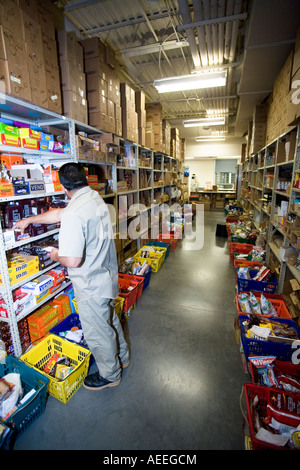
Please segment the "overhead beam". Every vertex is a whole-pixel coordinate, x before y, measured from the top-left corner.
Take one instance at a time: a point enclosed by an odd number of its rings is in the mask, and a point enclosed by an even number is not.
[[[72,4],[67,5],[64,7],[64,11],[68,11],[69,12],[78,9],[82,8],[98,3],[102,3],[107,0],[83,0]]]
[[[189,23],[184,24],[177,26],[177,30],[178,32],[203,26],[210,26],[208,25],[223,23],[240,20],[246,20],[247,18],[247,13],[241,13],[243,14],[231,15],[223,17],[219,17],[211,19]]]
[[[148,54],[158,52],[162,49],[167,50],[175,49],[181,47],[188,47],[189,45],[188,41],[184,40],[177,41],[176,39],[171,41],[163,42],[159,42],[151,44],[138,46],[130,48],[121,49],[119,52],[124,55],[128,57],[132,57],[134,56]]]
[[[141,23],[145,23],[146,21],[145,16],[141,15],[132,19],[105,25],[98,27],[90,29],[84,30],[81,32],[87,35],[93,35],[114,29],[121,28],[134,25]],[[177,12],[173,12],[165,12],[152,15],[147,15],[149,21],[154,21],[160,19],[169,18],[170,15],[177,16],[178,14]]]

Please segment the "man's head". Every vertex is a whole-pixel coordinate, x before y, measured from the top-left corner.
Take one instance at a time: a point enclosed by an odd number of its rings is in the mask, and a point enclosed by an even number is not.
[[[88,184],[85,171],[82,165],[78,163],[67,163],[62,166],[59,171],[59,176],[60,182],[65,189],[69,191],[77,190],[83,187],[88,186]]]

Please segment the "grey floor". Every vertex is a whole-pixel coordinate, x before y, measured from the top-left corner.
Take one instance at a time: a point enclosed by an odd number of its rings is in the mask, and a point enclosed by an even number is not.
[[[243,369],[233,327],[233,323],[236,312],[233,301],[235,293],[234,271],[228,255],[227,240],[215,236],[216,223],[224,223],[224,212],[205,212],[204,248],[197,251],[186,249],[188,241],[184,240],[171,253],[159,272],[152,274],[150,284],[141,297],[134,312],[125,329],[131,347],[131,364],[124,372],[120,387],[95,392],[88,391],[81,387],[66,405],[51,397],[48,398],[45,412],[16,441],[14,450],[169,450],[173,451],[220,450],[244,450],[243,421],[239,403],[243,383],[250,379]]]

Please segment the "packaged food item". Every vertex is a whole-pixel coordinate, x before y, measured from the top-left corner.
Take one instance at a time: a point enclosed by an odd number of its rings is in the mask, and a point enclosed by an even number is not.
[[[52,371],[53,372],[55,365],[59,358],[60,357],[58,353],[56,353],[52,355],[44,368],[43,371],[48,374],[51,375]]]
[[[295,393],[300,393],[300,382],[295,378],[288,375],[281,374],[277,377],[278,383],[285,391],[289,391]]]
[[[253,293],[252,291],[250,294],[250,301],[251,307],[254,313],[257,314],[262,314],[259,300],[257,299]]]
[[[65,379],[72,371],[73,370],[72,367],[57,363],[56,366],[55,374],[55,378],[61,381]]]
[[[262,294],[260,300],[261,311],[263,315],[270,315],[274,317],[278,317],[277,312],[270,300],[268,299]]]
[[[248,314],[248,313],[252,313],[251,302],[250,304],[250,299],[249,295],[245,293],[241,293],[238,298],[238,302],[242,312]]]
[[[256,357],[249,357],[249,361],[254,365],[259,375],[260,381],[260,385],[271,387],[279,387],[274,371],[274,362],[276,358],[275,356],[258,356]]]
[[[249,268],[245,267],[242,267],[238,268],[237,272],[238,278],[243,279],[251,279],[250,273],[249,272]]]

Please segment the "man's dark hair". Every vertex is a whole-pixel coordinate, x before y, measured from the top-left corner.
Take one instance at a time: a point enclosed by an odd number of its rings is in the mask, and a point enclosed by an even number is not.
[[[67,163],[62,166],[59,171],[59,176],[60,182],[66,189],[70,191],[75,189],[79,189],[82,187],[88,186],[88,184],[84,167],[78,163]]]

